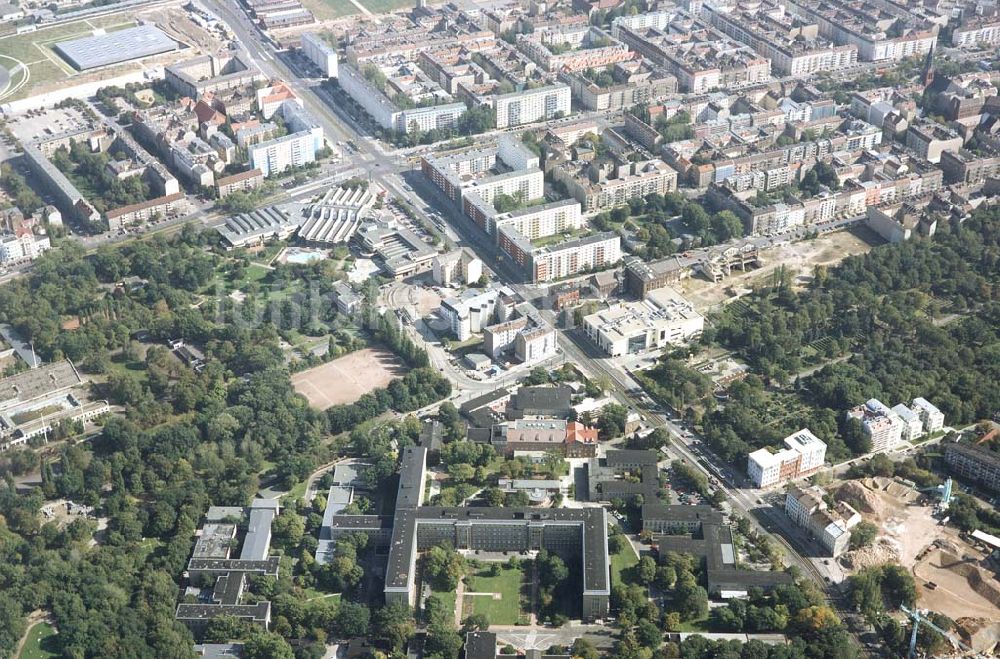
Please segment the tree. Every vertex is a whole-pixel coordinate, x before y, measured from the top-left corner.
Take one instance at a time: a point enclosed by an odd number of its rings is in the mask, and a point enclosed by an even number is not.
[[[708,611],[708,600],[707,591],[702,587],[698,585],[691,573],[686,573],[678,578],[678,582],[674,594],[675,599],[674,604],[683,620],[690,620],[704,617]]]
[[[463,632],[476,631],[487,631],[490,625],[490,621],[487,615],[482,613],[469,615],[463,622]]]
[[[636,638],[639,643],[645,647],[652,649],[658,648],[662,644],[663,636],[658,626],[647,620],[640,620],[636,629]]]
[[[457,587],[459,581],[465,572],[465,562],[462,556],[450,546],[437,545],[431,548],[426,554],[424,560],[424,571],[426,576],[435,589],[442,592],[454,591]]]
[[[598,422],[598,428],[602,438],[606,440],[615,438],[624,434],[626,424],[628,415],[628,410],[624,407],[615,403],[611,403],[602,408],[600,418]]]
[[[242,656],[247,659],[294,659],[294,653],[290,645],[280,635],[261,631],[254,634],[243,642]]]
[[[377,638],[383,639],[390,643],[395,650],[400,651],[405,645],[408,639],[415,633],[415,629],[410,610],[408,605],[402,602],[388,604],[378,611],[375,617],[375,626],[373,630]]]
[[[640,559],[636,569],[636,573],[640,583],[648,586],[655,580],[657,568],[655,561],[650,556],[644,556]]]
[[[850,545],[852,550],[867,547],[871,545],[878,533],[878,527],[873,523],[866,521],[861,521],[851,530]]]
[[[336,611],[332,625],[331,632],[339,638],[347,639],[366,636],[368,634],[370,619],[370,611],[368,607],[354,602],[341,600]]]

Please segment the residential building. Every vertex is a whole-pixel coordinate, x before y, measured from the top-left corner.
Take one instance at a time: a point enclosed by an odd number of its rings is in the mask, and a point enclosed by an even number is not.
[[[952,184],[978,185],[984,183],[987,179],[1000,176],[1000,153],[996,153],[986,156],[974,154],[964,149],[955,151],[947,150],[941,152],[939,166],[944,173],[944,178],[947,183]]]
[[[323,76],[327,78],[336,78],[338,74],[338,60],[336,50],[333,46],[329,44],[317,33],[303,33],[300,46],[304,55],[315,65],[319,68]]]
[[[772,69],[785,75],[806,76],[823,71],[837,71],[853,66],[858,62],[858,48],[855,44],[837,45],[819,36],[818,25],[786,14],[783,6],[766,2],[752,11],[736,9],[722,5],[703,5],[702,12],[713,26],[728,36],[749,46],[762,56],[770,60]]]
[[[920,417],[924,425],[924,431],[927,433],[933,433],[942,430],[944,426],[944,414],[937,408],[922,397],[913,398],[912,404],[912,408]]]
[[[218,198],[222,199],[234,192],[247,192],[256,188],[263,184],[264,178],[263,172],[258,169],[251,169],[246,171],[224,177],[218,178],[215,182]]]
[[[786,9],[794,14],[817,24],[820,35],[838,44],[851,44],[857,46],[859,59],[863,61],[896,61],[915,56],[924,56],[935,47],[937,29],[931,22],[920,18],[909,12],[904,4],[888,2],[869,3],[864,0],[848,0],[843,2],[790,0],[786,4]]]
[[[556,117],[569,115],[571,111],[571,88],[564,84],[556,84],[528,90],[499,95],[493,99],[497,129],[499,129],[552,119]]]
[[[259,170],[265,178],[282,172],[291,167],[299,167],[315,161],[316,151],[314,137],[310,132],[303,131],[267,141],[248,148],[250,167]]]
[[[0,233],[0,265],[7,267],[34,260],[44,252],[51,248],[50,237],[32,233],[30,229],[23,229],[13,233]]]
[[[633,58],[627,46],[598,27],[585,24],[570,24],[542,28],[531,33],[518,35],[517,47],[546,71],[556,73],[562,71],[570,72],[599,67],[604,67]]]
[[[224,91],[238,88],[253,87],[255,83],[263,81],[264,77],[256,68],[245,51],[241,50],[230,51],[226,57],[218,57],[210,55],[193,58],[164,68],[166,82],[182,95],[197,99],[208,93]]]
[[[994,15],[990,17],[976,17],[953,28],[951,42],[954,47],[961,48],[976,48],[981,44],[996,45],[1000,44],[1000,18]]]
[[[923,427],[923,423],[918,412],[901,403],[891,407],[891,412],[897,416],[902,423],[901,440],[911,442],[920,437],[924,434]]]
[[[942,153],[946,151],[958,152],[963,146],[964,140],[958,133],[933,122],[910,125],[906,133],[906,146],[927,161],[936,164],[941,161]]]
[[[873,398],[847,412],[847,419],[857,419],[861,424],[865,433],[871,440],[872,445],[871,452],[878,453],[895,450],[902,437],[904,422],[879,400]]]
[[[985,446],[972,443],[957,441],[946,441],[942,442],[945,460],[950,470],[954,475],[983,487],[994,493],[1000,493],[1000,454]]]
[[[498,309],[498,300],[507,293],[499,288],[482,289],[471,289],[467,290],[457,297],[449,298],[441,302],[438,313],[448,325],[451,333],[460,341],[466,340],[474,334],[479,334],[499,316]]]
[[[383,91],[370,82],[352,66],[346,64],[338,67],[338,82],[342,89],[354,100],[383,128],[404,133],[449,128],[453,127],[461,115],[465,113],[466,107],[464,103],[446,103],[402,110]]]
[[[806,529],[810,534],[823,548],[829,556],[836,557],[848,550],[850,544],[851,530],[862,518],[860,514],[846,502],[839,502],[831,509],[826,502],[827,494],[823,489],[817,486],[808,487],[792,485],[786,494],[785,503],[785,512],[795,524]]]
[[[185,196],[182,192],[172,194],[107,211],[106,216],[110,230],[114,232],[126,227],[145,223],[156,218],[165,219],[175,213],[183,204]]]
[[[677,172],[659,158],[636,162],[629,160],[619,159],[614,161],[573,163],[553,169],[553,177],[565,185],[570,195],[578,201],[586,212],[593,212],[612,208],[626,204],[632,199],[640,199],[652,194],[664,195],[677,189]]]
[[[775,454],[765,447],[749,454],[747,472],[752,485],[757,488],[766,488],[798,478],[810,475],[819,469],[825,462],[826,445],[807,429],[803,429],[784,439],[785,447]]]
[[[592,111],[628,110],[639,104],[648,104],[662,99],[677,92],[678,83],[676,78],[662,70],[649,67],[642,62],[632,60],[615,65],[613,72],[615,83],[607,86],[599,85],[591,80],[583,73],[564,74],[563,78],[570,86],[573,95],[585,109]]]
[[[545,282],[563,278],[591,270],[601,270],[612,266],[621,260],[622,254],[619,235],[612,232],[603,232],[540,248],[531,253],[530,268],[532,282]]]
[[[585,316],[583,320],[585,333],[599,348],[611,357],[616,357],[664,348],[670,345],[680,345],[700,335],[704,326],[704,317],[694,310],[693,306],[672,289],[662,288],[649,292],[641,302],[621,302],[613,304],[607,309]]]

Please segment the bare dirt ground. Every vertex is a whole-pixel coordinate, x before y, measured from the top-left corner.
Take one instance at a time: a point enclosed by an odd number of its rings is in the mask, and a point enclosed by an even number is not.
[[[405,374],[408,369],[394,354],[386,350],[374,348],[367,348],[349,354],[325,364],[293,375],[292,383],[296,391],[304,395],[312,406],[324,410],[334,405],[352,403],[363,395],[377,388],[385,386],[395,379]]]
[[[868,252],[877,239],[868,235],[865,230],[853,231],[841,231],[822,235],[815,239],[782,245],[762,252],[763,267],[743,273],[738,270],[717,285],[699,276],[686,279],[675,286],[695,307],[698,311],[703,313],[721,304],[742,290],[749,289],[773,274],[777,267],[783,265],[792,273],[793,282],[798,286],[805,286],[811,281],[814,268],[819,265],[834,266],[848,256]]]
[[[875,524],[883,531],[872,547],[845,554],[840,561],[854,570],[887,563],[899,564],[914,573],[918,591],[918,607],[943,613],[953,619],[974,618],[984,623],[1000,621],[1000,582],[993,575],[993,570],[983,567],[985,556],[977,549],[965,542],[956,529],[944,526],[933,516],[934,505],[921,505],[919,494],[907,487],[888,479],[876,478],[849,482],[838,491],[837,498],[846,500],[858,510],[866,520]]]

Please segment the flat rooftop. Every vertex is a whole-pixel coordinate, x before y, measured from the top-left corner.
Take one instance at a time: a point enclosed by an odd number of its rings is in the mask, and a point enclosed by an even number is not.
[[[75,68],[80,71],[124,62],[143,57],[151,56],[178,50],[179,44],[154,25],[143,25],[94,36],[55,43],[54,49]]]

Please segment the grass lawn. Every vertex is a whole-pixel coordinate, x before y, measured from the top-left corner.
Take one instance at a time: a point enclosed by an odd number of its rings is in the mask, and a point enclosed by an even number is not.
[[[34,32],[18,35],[14,34],[0,39],[0,54],[14,59],[28,66],[30,81],[16,93],[5,100],[9,101],[29,95],[39,86],[73,76],[77,74],[52,48],[55,43],[73,38],[90,36],[93,31],[93,26],[85,21],[77,21],[66,24],[40,29]],[[10,68],[14,64],[9,60],[3,58],[2,64]],[[115,22],[122,23],[120,15]]]
[[[512,569],[504,564],[497,577],[489,576],[489,567],[482,567],[469,577],[463,604],[463,618],[467,612],[485,614],[493,625],[516,625],[521,617],[521,588],[524,581],[524,575],[521,569]],[[500,600],[488,595],[469,596],[469,592],[486,593],[500,593]]]
[[[707,614],[705,617],[687,621],[681,623],[678,628],[673,631],[688,633],[694,633],[701,632],[705,633],[713,631],[708,623],[709,619]]]
[[[388,13],[403,8],[408,8],[413,6],[412,0],[358,0],[368,9],[375,14]]]
[[[432,595],[441,599],[445,606],[445,610],[455,611],[457,593],[454,591],[449,591],[445,592],[432,589]]]
[[[361,13],[359,9],[348,0],[303,0],[303,5],[310,9],[319,20],[331,20]]]
[[[19,655],[19,659],[47,659],[61,656],[56,630],[50,624],[42,622],[36,625],[29,630],[26,642]]]
[[[623,583],[621,576],[622,572],[638,564],[639,558],[631,544],[626,541],[625,546],[621,552],[611,554],[611,565],[612,585],[619,583]]]

